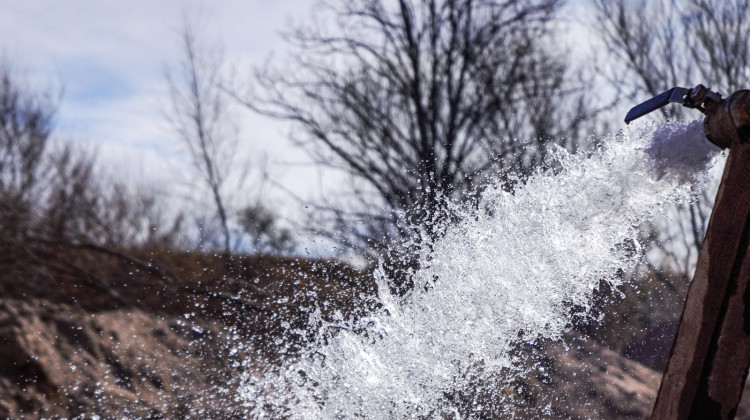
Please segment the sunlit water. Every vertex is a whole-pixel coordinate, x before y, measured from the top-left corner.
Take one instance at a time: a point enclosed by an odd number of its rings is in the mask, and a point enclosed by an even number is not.
[[[554,171],[538,172],[512,194],[497,188],[487,188],[480,201],[486,211],[460,210],[464,220],[448,229],[444,237],[434,244],[433,251],[422,256],[422,269],[414,275],[416,289],[404,299],[390,295],[383,273],[376,273],[382,309],[355,324],[323,325],[340,331],[330,339],[310,347],[298,360],[272,372],[245,374],[239,398],[247,406],[250,417],[271,418],[283,415],[300,419],[323,418],[354,418],[383,419],[420,417],[435,418],[467,411],[448,395],[466,387],[475,387],[497,372],[519,370],[512,349],[524,340],[557,339],[570,327],[571,307],[587,309],[593,292],[602,280],[619,284],[622,272],[631,268],[640,259],[637,226],[658,214],[666,203],[689,199],[715,152],[704,139],[700,123],[661,126],[610,136],[591,156],[576,156],[559,150]],[[494,395],[493,400],[469,402],[476,404],[511,404]],[[367,334],[348,332],[356,327],[366,328]]]

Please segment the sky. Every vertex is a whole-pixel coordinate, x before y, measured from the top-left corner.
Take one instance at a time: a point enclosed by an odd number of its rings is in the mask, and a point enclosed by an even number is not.
[[[185,183],[187,171],[181,161],[179,144],[166,123],[162,111],[168,97],[164,69],[179,58],[179,33],[183,16],[186,12],[199,23],[199,31],[206,43],[222,46],[226,62],[239,67],[239,74],[265,62],[269,57],[283,55],[285,46],[279,32],[292,21],[304,19],[315,3],[310,0],[224,0],[220,3],[180,0],[110,2],[95,0],[60,1],[56,0],[0,0],[0,52],[35,85],[63,91],[57,117],[56,133],[59,137],[94,147],[105,167],[119,176],[138,182],[158,182],[167,188]],[[327,175],[312,166],[306,155],[287,140],[288,126],[239,108],[236,113],[240,127],[240,148],[252,168],[258,169],[264,161],[269,178],[290,189],[292,193],[307,198],[315,194]],[[294,215],[295,204],[288,193],[267,183],[263,189],[263,199],[269,207],[288,207],[279,211]],[[250,185],[239,194],[239,199],[258,194],[260,172],[250,172]]]
[[[220,2],[192,0],[135,0],[123,1],[79,0],[0,0],[0,52],[14,65],[24,71],[35,85],[60,88],[62,93],[57,120],[57,135],[62,138],[95,147],[105,168],[119,177],[142,183],[157,183],[169,191],[177,191],[188,180],[185,161],[175,137],[166,123],[162,111],[167,95],[164,67],[179,58],[179,31],[184,13],[198,20],[203,41],[222,46],[226,61],[235,65],[240,75],[267,61],[284,57],[287,52],[280,32],[292,22],[300,22],[309,17],[316,4],[316,0],[224,0]],[[312,199],[342,183],[342,175],[315,167],[303,151],[291,144],[287,137],[290,127],[286,124],[239,109],[241,155],[251,170],[249,187],[238,191],[237,201],[255,200],[259,194],[261,161],[273,183],[263,183],[262,203],[289,219],[299,218],[304,206],[291,196]],[[578,16],[581,0],[570,1],[569,15]]]

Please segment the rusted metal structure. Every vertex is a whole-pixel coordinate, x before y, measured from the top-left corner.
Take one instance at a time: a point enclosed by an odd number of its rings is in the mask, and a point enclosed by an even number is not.
[[[693,279],[688,292],[680,323],[652,414],[652,420],[698,419],[703,420],[734,418],[743,390],[750,362],[750,90],[735,91],[727,100],[700,85],[692,90],[676,88],[636,107],[628,115],[627,122],[670,102],[678,102],[706,113],[704,128],[707,139],[721,148],[729,148],[729,154]]]

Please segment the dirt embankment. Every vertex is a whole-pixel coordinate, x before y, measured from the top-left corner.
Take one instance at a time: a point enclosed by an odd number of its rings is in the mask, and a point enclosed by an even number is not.
[[[326,261],[257,257],[236,257],[231,260],[217,256],[198,254],[142,253],[132,260],[90,249],[47,245],[30,248],[6,248],[0,263],[0,418],[63,418],[99,416],[103,418],[240,418],[244,408],[234,397],[241,368],[263,369],[263,364],[278,360],[274,339],[284,338],[287,352],[306,338],[289,333],[306,323],[307,310],[318,302],[350,312],[360,293],[372,293],[372,285],[359,273],[346,266]],[[144,262],[158,261],[158,267]]]
[[[0,260],[0,418],[245,418],[245,401],[236,400],[238,380],[243,369],[262,370],[305,342],[306,315],[316,306],[328,315],[338,310],[345,316],[357,316],[363,309],[362,300],[375,292],[370,276],[330,261],[257,257],[225,257],[200,254],[172,254],[168,252],[142,252],[130,259],[100,250],[45,244],[32,247],[2,249]],[[648,416],[659,384],[660,374],[582,337],[571,337],[568,348],[552,343],[530,350],[529,356],[544,369],[493,389],[515,402],[517,418],[584,419],[636,419]],[[495,418],[489,413],[479,413],[486,418]]]

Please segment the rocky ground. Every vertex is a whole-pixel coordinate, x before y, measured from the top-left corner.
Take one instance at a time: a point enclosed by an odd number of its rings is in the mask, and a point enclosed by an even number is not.
[[[368,276],[339,263],[309,260],[253,257],[227,259],[217,256],[143,251],[135,259],[100,250],[43,244],[34,247],[4,249],[0,263],[0,418],[243,418],[243,403],[234,399],[237,383],[233,380],[241,369],[259,369],[280,359],[277,338],[303,344],[305,337],[291,335],[295,328],[305,324],[306,309],[315,306],[342,310],[346,316],[356,316],[362,297],[374,293]],[[500,392],[518,407],[515,413],[519,418],[583,419],[646,419],[659,384],[661,374],[579,335],[571,334],[567,346],[548,342],[532,352],[545,369],[501,386]],[[738,418],[750,418],[746,400]],[[252,360],[250,365],[240,366],[242,360]],[[145,262],[158,259],[159,266]]]

